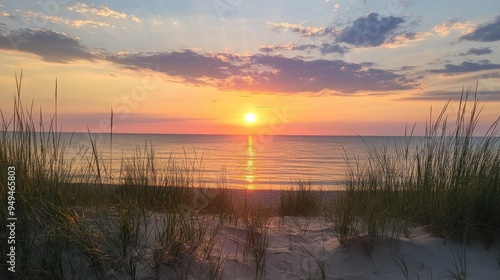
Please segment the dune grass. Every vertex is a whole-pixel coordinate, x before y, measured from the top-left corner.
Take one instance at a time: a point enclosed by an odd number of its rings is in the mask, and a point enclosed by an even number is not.
[[[349,171],[346,182],[346,190],[333,205],[330,217],[334,224],[334,231],[344,245],[348,240],[359,237],[360,233],[366,233],[374,241],[382,236],[403,234],[407,235],[414,225],[424,225],[429,232],[446,237],[456,237],[467,242],[473,235],[480,234],[487,245],[491,244],[500,231],[500,147],[497,132],[498,118],[483,137],[475,137],[475,129],[479,119],[480,107],[475,94],[469,89],[462,93],[454,123],[449,123],[447,113],[450,102],[442,109],[436,120],[428,122],[424,139],[414,144],[411,131],[404,142],[394,143],[393,148],[388,145],[381,147],[367,143],[368,159],[365,165],[348,157]]]
[[[283,189],[281,192],[279,207],[279,216],[317,216],[320,212],[321,204],[320,197],[320,193],[312,189],[312,182],[300,180],[296,182],[297,186],[296,188],[292,183],[290,189]]]
[[[11,166],[15,167],[16,177],[15,205],[16,229],[16,277],[23,279],[106,279],[112,277],[123,279],[137,279],[141,270],[154,275],[170,275],[171,279],[186,279],[194,275],[200,279],[219,279],[222,256],[211,256],[219,224],[208,221],[197,213],[208,205],[227,211],[227,202],[213,200],[219,197],[197,186],[199,173],[196,159],[177,160],[172,157],[163,164],[156,161],[153,148],[147,145],[143,148],[138,147],[132,157],[122,159],[119,182],[111,181],[110,167],[101,157],[95,140],[90,135],[90,149],[81,153],[78,158],[66,158],[66,152],[71,143],[63,143],[55,125],[56,115],[51,121],[48,129],[44,128],[42,116],[36,122],[32,107],[26,107],[21,100],[22,73],[17,80],[17,95],[14,101],[14,115],[8,119],[1,110],[2,120],[0,131],[0,169],[6,171]],[[7,220],[3,218],[0,222],[0,254],[1,268],[7,270],[8,236]],[[7,198],[7,172],[0,172],[0,197]],[[0,214],[7,218],[7,200],[1,199]],[[82,167],[73,163],[78,160],[89,164]],[[219,196],[225,192],[221,186]]]

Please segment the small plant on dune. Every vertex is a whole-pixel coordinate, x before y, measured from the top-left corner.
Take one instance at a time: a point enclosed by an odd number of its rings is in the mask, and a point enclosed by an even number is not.
[[[360,224],[357,217],[356,204],[352,201],[353,197],[349,195],[344,194],[340,194],[338,198],[333,202],[329,210],[325,212],[325,217],[326,221],[332,224],[332,228],[333,232],[339,241],[342,246],[349,248],[349,242],[358,238],[360,233]]]
[[[299,231],[300,235],[303,236],[304,236],[308,229],[312,218],[311,216],[305,217],[301,217],[291,216],[290,218]]]
[[[199,256],[201,263],[197,272],[196,275],[203,279],[221,279],[222,275],[223,268],[224,262],[226,258],[222,256],[222,252],[221,248],[225,245],[224,244],[217,246],[219,239],[219,235],[223,226],[219,223],[216,223],[216,218],[211,217],[203,223],[210,228],[206,233],[201,248]],[[213,255],[215,252],[215,256]]]
[[[321,246],[317,249],[309,243],[307,242],[295,242],[298,250],[306,259],[301,262],[302,264],[306,263],[307,269],[301,268],[301,272],[307,275],[308,279],[327,279],[330,267],[327,267],[328,259],[329,254],[328,253],[325,246],[326,246],[325,242],[326,238],[323,230],[321,230]],[[315,271],[314,275],[311,275],[312,271]],[[306,240],[303,236],[304,241]]]
[[[453,259],[454,263],[453,264],[453,269],[450,269],[446,270],[451,277],[455,280],[463,280],[467,279],[467,262],[466,253],[465,249],[466,249],[465,245],[464,245],[462,250],[451,248],[451,252]]]
[[[493,256],[493,258],[500,267],[500,254],[497,254]]]
[[[406,258],[402,253],[398,252],[397,252],[395,256],[390,258],[392,260],[396,263],[400,270],[403,275],[404,279],[406,280],[410,279],[409,269],[408,264],[408,262]]]
[[[163,263],[172,266],[182,261],[183,256],[187,256],[194,253],[202,243],[204,234],[206,229],[201,225],[199,220],[196,218],[192,212],[179,212],[177,213],[165,213],[161,219],[161,223],[157,224],[157,247],[154,249],[158,250],[162,259],[159,264]]]
[[[148,231],[147,226],[149,222],[150,216],[132,205],[130,207],[124,208],[89,209],[79,214],[73,215],[72,221],[68,233],[72,238],[74,246],[81,254],[93,271],[99,277],[106,277],[113,274],[117,277],[126,277],[130,279],[136,279],[138,270],[138,265],[143,262],[142,257],[144,250],[144,246],[140,244],[147,238]]]
[[[243,210],[242,217],[243,223],[246,231],[245,256],[251,254],[256,267],[255,275],[255,279],[265,279],[266,271],[267,250],[270,242],[267,233],[269,226],[271,215],[270,209],[259,206],[254,206],[246,205]]]
[[[219,224],[213,225],[214,219],[206,218],[200,216],[193,211],[187,209],[184,211],[179,211],[171,213],[165,213],[155,219],[155,239],[153,251],[152,261],[150,265],[157,279],[165,276],[172,279],[189,279],[194,276],[197,279],[218,279],[221,273],[224,258],[220,254],[216,256],[211,256],[218,239],[218,235],[221,229]],[[165,268],[165,273],[161,273],[163,265]]]

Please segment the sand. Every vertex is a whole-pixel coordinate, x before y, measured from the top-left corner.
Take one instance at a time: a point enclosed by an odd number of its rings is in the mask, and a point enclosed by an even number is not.
[[[354,240],[349,248],[340,246],[331,229],[321,218],[308,219],[304,218],[285,217],[284,219],[274,218],[268,231],[270,242],[267,253],[266,270],[266,279],[322,279],[323,275],[328,279],[454,279],[452,275],[460,266],[459,256],[463,256],[464,248],[461,244],[430,235],[421,228],[416,228],[409,238],[386,240],[374,245],[369,253],[360,240]],[[223,229],[223,252],[227,257],[224,268],[223,279],[254,279],[255,265],[250,258],[245,260],[241,251],[238,241],[244,239],[245,232],[240,228],[227,224]],[[488,250],[480,241],[476,241],[465,248],[466,274],[468,279],[500,279],[500,265],[496,259],[500,253],[500,248],[497,244]],[[303,225],[308,224],[307,228]]]
[[[265,256],[265,279],[466,279],[453,276],[465,272],[467,279],[500,279],[500,245],[498,241],[489,248],[478,238],[473,238],[471,244],[465,247],[461,243],[431,235],[421,227],[414,228],[409,237],[389,238],[382,239],[373,245],[362,238],[353,241],[347,246],[341,246],[333,231],[332,226],[321,217],[306,218],[302,217],[272,217],[269,222],[267,233],[269,243]],[[237,224],[225,222],[222,226],[215,249],[212,254],[214,258],[222,257],[222,279],[255,279],[256,263],[251,254],[245,255],[246,231],[242,223]],[[246,192],[246,197],[251,203],[271,206],[279,203],[280,191],[268,190],[252,190]],[[245,198],[245,192],[241,190],[230,190],[231,195],[238,204]],[[322,192],[322,196],[335,196],[338,192]]]
[[[496,280],[500,279],[500,241],[487,248],[479,237],[473,237],[471,243],[466,246],[459,242],[435,236],[426,232],[423,227],[413,228],[409,237],[385,238],[373,244],[369,242],[367,236],[363,236],[350,242],[348,246],[341,246],[330,224],[322,217],[271,217],[267,226],[268,247],[265,252],[264,279],[389,279],[461,279]],[[225,220],[223,224],[219,224],[219,218],[209,214],[201,214],[198,218],[208,222],[207,228],[221,227],[215,239],[215,245],[209,254],[213,260],[220,260],[220,269],[221,279],[255,279],[256,262],[252,254],[245,254],[245,245],[247,233],[244,223]],[[250,203],[277,207],[281,192],[273,190],[230,190],[229,191],[235,203],[242,203],[246,196]],[[148,221],[151,232],[143,236],[147,239],[140,241],[141,254],[146,262],[153,259],[153,249],[157,243],[155,235],[163,230],[155,227],[161,219],[161,213]],[[171,273],[173,269],[164,263],[160,267],[160,279],[207,279],[190,270],[191,277],[183,278]],[[139,265],[137,279],[156,279],[150,265]],[[122,279],[123,274],[119,276],[111,270],[107,274],[106,279]],[[339,193],[334,191],[317,193],[330,199]],[[455,278],[463,272],[467,277]],[[192,269],[199,269],[195,263]]]
[[[228,189],[230,195],[234,203],[239,204],[244,203],[245,199],[250,203],[254,205],[259,205],[273,207],[277,207],[280,202],[280,197],[283,192],[290,192],[286,190],[285,191],[277,190],[256,190],[248,189],[250,190],[238,189]],[[331,201],[342,191],[315,191],[316,194],[322,199],[326,201]]]

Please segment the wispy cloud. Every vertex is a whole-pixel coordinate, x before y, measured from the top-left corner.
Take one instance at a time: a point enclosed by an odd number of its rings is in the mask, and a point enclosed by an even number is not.
[[[48,22],[54,24],[62,24],[74,27],[75,28],[91,27],[95,28],[102,27],[109,27],[110,25],[108,22],[104,21],[85,19],[83,20],[79,19],[75,19],[65,18],[60,16],[48,15],[44,13],[28,11],[23,13],[23,17],[31,21],[37,21]]]
[[[127,15],[126,13],[113,10],[108,7],[104,5],[89,4],[81,2],[78,2],[73,5],[67,8],[70,11],[72,11],[89,16],[96,16],[109,18],[120,19],[129,19],[135,22],[139,23],[140,19],[133,15]]]
[[[434,35],[433,34],[429,32],[405,32],[407,33],[399,34],[387,39],[383,45],[384,47],[391,48],[406,46],[414,42],[421,41],[425,40],[430,37]]]
[[[315,49],[319,48],[318,47],[318,46],[314,44],[304,44],[300,45],[294,44],[280,44],[278,45],[263,45],[259,47],[259,50],[266,53],[270,53],[276,51],[284,51],[282,50],[289,51],[307,51]]]
[[[170,117],[160,116],[152,114],[140,113],[131,113],[121,114],[119,108],[117,108],[115,118],[115,125],[149,124],[172,123],[180,123],[193,121],[206,120],[202,118],[188,118]],[[105,120],[109,120],[110,116],[109,113],[95,113],[91,114],[85,113],[63,113],[58,115],[59,120],[61,123],[82,124],[87,125],[98,124]]]
[[[473,41],[485,42],[500,41],[500,16],[498,16],[493,22],[486,24],[480,26],[473,31],[459,38],[462,40]]]
[[[483,60],[478,62],[473,62],[465,61],[458,65],[454,64],[447,64],[441,69],[434,69],[428,71],[434,73],[452,74],[472,72],[487,70],[500,69],[500,64],[494,64],[487,60]]]
[[[433,30],[438,35],[442,37],[448,36],[452,31],[457,31],[463,34],[469,33],[475,29],[475,25],[472,22],[468,21],[461,21],[457,19],[449,19],[444,22],[445,23],[439,24],[434,26]]]
[[[125,18],[128,16],[124,13],[115,11],[103,5],[96,5],[92,4],[89,6],[88,4],[80,2],[76,2],[74,6],[68,7],[68,10],[73,11],[84,14],[91,14],[100,16],[105,17],[111,17],[116,19]]]
[[[332,44],[324,42],[318,45],[313,43],[309,44],[290,44],[268,45],[264,45],[258,48],[261,52],[270,53],[278,51],[306,51],[308,52],[314,50],[319,50],[322,55],[337,53],[338,54],[344,54],[348,52],[349,48],[336,43]]]
[[[466,53],[462,53],[458,54],[461,56],[472,55],[484,55],[489,54],[493,52],[491,49],[491,48],[486,47],[484,48],[470,48]]]
[[[280,31],[288,31],[292,32],[297,33],[301,36],[308,37],[316,37],[320,36],[333,35],[339,32],[333,27],[304,27],[302,23],[301,24],[297,24],[286,22],[274,23],[276,22],[267,22],[268,26],[269,24],[273,30]]]
[[[450,100],[460,100],[462,93],[461,91],[451,90],[437,90],[433,91],[426,91],[422,93],[403,98],[409,100],[440,100],[445,101]],[[496,90],[491,91],[485,90],[478,90],[478,94],[477,98],[480,100],[500,101],[500,91]]]

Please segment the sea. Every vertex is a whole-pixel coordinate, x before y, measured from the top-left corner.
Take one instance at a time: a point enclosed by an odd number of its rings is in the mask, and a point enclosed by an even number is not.
[[[405,137],[365,136],[295,136],[273,135],[208,135],[112,134],[61,133],[60,143],[66,146],[66,158],[73,161],[72,165],[79,166],[89,165],[96,154],[100,160],[100,169],[116,181],[120,181],[120,171],[132,158],[137,162],[144,162],[148,153],[153,156],[156,170],[161,171],[174,162],[180,166],[187,166],[195,171],[197,183],[207,187],[214,186],[223,182],[228,188],[278,190],[298,186],[299,182],[310,184],[314,190],[343,190],[348,166],[356,160],[361,164],[367,159],[367,145],[390,146],[395,142],[403,142]]]

